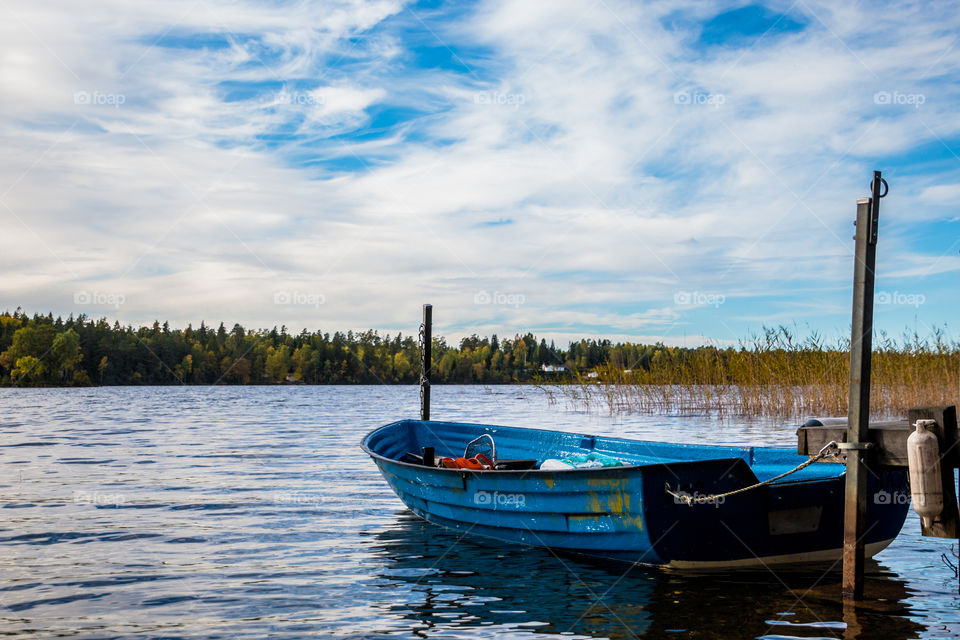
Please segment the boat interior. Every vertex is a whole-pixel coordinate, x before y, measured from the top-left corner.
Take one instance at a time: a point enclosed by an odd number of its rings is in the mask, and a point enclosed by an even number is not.
[[[371,454],[396,462],[453,469],[458,468],[476,471],[578,471],[597,467],[620,466],[628,467],[719,460],[742,459],[760,481],[769,480],[795,467],[806,459],[791,448],[727,446],[657,442],[538,429],[416,420],[404,420],[376,429],[365,438],[364,445]],[[838,463],[818,463],[798,471],[782,481],[791,483],[836,478],[844,473],[845,465]],[[553,461],[568,462],[566,467],[554,465]]]

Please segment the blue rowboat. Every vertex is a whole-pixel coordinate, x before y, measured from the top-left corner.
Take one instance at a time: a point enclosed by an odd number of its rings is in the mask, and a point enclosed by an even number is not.
[[[841,557],[843,534],[844,464],[820,462],[758,488],[729,496],[713,497],[778,477],[808,459],[791,449],[675,444],[512,427],[430,421],[404,420],[371,431],[361,443],[397,495],[417,515],[440,526],[507,542],[549,548],[615,560],[683,568],[708,568],[832,561]],[[562,459],[595,453],[621,461],[623,466],[557,470],[482,470],[439,468],[420,463],[417,456],[426,447],[434,447],[437,457],[462,457],[468,444],[487,433],[494,444],[496,459]],[[909,492],[904,469],[887,469],[869,479],[865,545],[868,558],[888,546],[901,530],[906,516]],[[691,505],[685,496],[704,499]]]

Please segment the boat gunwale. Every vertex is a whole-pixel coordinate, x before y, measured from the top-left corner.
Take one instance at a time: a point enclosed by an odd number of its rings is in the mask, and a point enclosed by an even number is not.
[[[453,473],[467,472],[474,474],[518,475],[522,477],[532,473],[557,473],[564,474],[594,472],[616,473],[623,470],[635,470],[660,466],[694,464],[699,464],[708,460],[734,460],[732,457],[652,462],[643,464],[624,464],[614,467],[595,467],[589,468],[508,470],[431,467],[387,457],[371,450],[368,445],[368,441],[376,432],[407,422],[430,422],[416,419],[402,419],[373,429],[364,435],[360,443],[361,449],[373,458],[406,467]],[[583,438],[603,438],[635,443],[647,443],[668,445],[673,444],[709,448],[720,448],[750,450],[760,449],[782,451],[792,450],[788,447],[768,447],[679,443],[640,440],[615,436],[604,436],[526,427],[457,422],[444,422],[444,424],[451,424],[488,429],[507,429],[534,432],[567,434]],[[823,479],[817,478],[806,481],[819,481]],[[752,465],[747,463],[748,468],[753,469]]]
[[[408,467],[454,473],[467,472],[474,474],[518,475],[523,476],[533,473],[560,473],[565,474],[579,472],[614,472],[627,469],[633,470],[651,466],[644,464],[624,464],[614,467],[574,468],[568,469],[544,470],[540,469],[512,470],[481,469],[430,467],[420,464],[406,462],[388,457],[370,450],[367,444],[368,439],[379,431],[406,422],[426,422],[422,420],[404,419],[380,426],[368,432],[360,442],[361,449],[373,458]],[[551,430],[501,425],[489,425],[476,423],[449,422],[445,424],[454,424],[477,427],[500,429],[516,429],[534,432],[563,433],[583,437],[607,437]],[[639,439],[632,442],[644,442]]]

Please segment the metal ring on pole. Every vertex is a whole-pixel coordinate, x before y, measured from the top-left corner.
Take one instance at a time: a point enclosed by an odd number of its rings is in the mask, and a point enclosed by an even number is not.
[[[880,182],[883,189],[882,193],[879,193],[878,196],[880,198],[886,197],[889,190],[889,186],[885,179],[880,178]],[[872,194],[874,187],[874,181],[871,181],[870,186],[870,190]]]

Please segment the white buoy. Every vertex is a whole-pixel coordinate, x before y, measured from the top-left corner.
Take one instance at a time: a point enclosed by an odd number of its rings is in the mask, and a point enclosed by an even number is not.
[[[941,513],[944,507],[939,448],[937,436],[928,429],[937,423],[933,420],[918,420],[915,425],[916,429],[907,439],[907,450],[912,502],[912,507],[924,520],[925,526],[930,526],[933,519]]]

